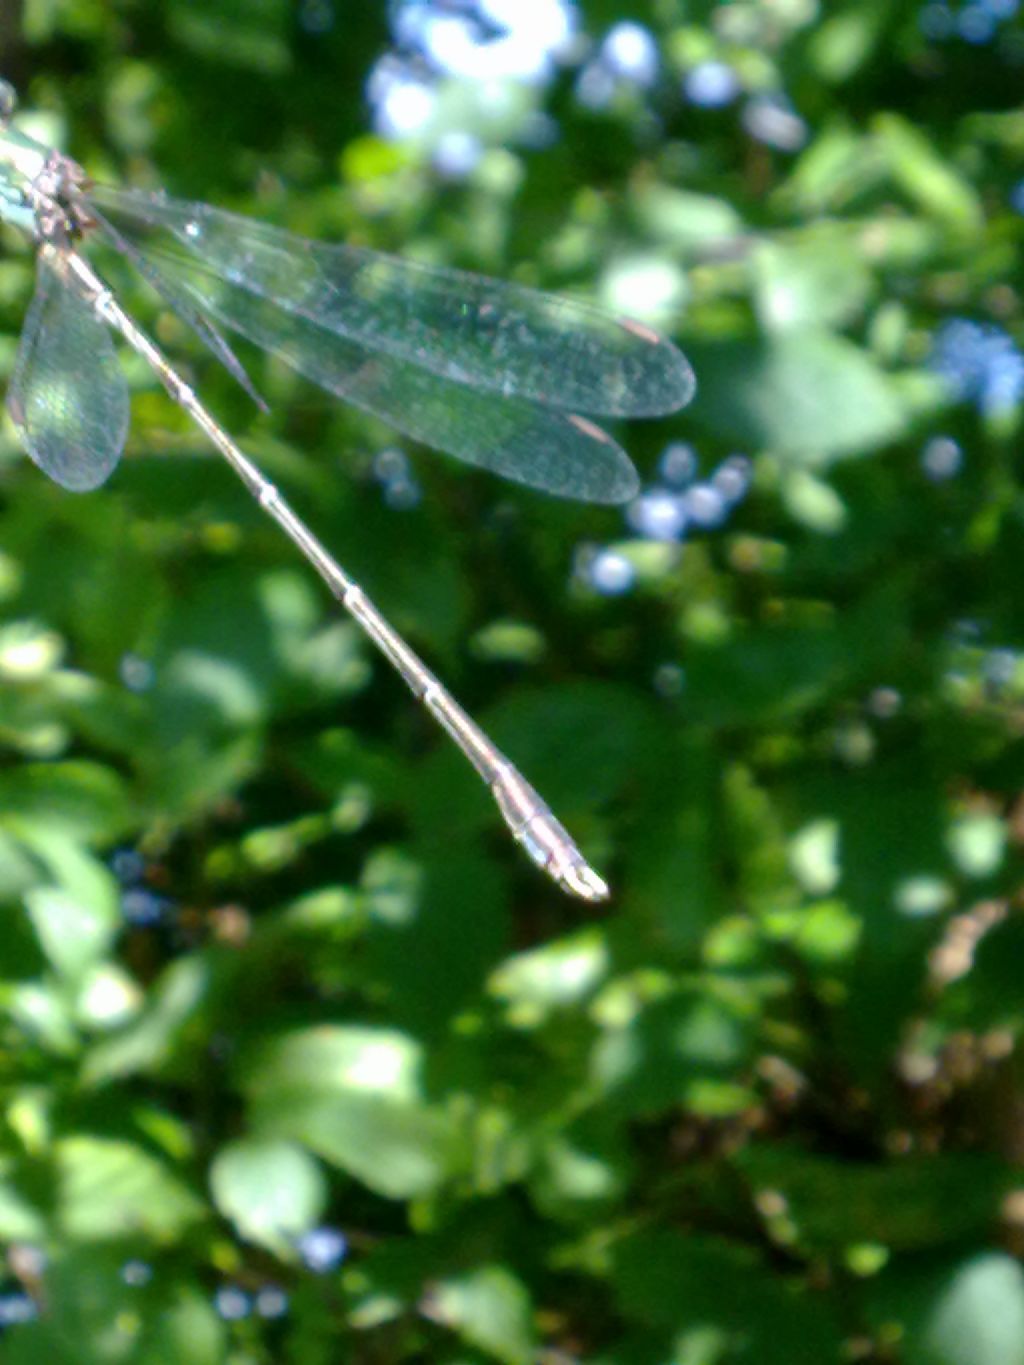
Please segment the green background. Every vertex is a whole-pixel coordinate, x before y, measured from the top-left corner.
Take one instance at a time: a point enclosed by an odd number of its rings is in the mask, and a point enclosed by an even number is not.
[[[959,402],[928,365],[936,331],[954,317],[1019,330],[1024,30],[1012,17],[985,43],[927,37],[916,2],[584,3],[579,48],[547,83],[498,90],[443,80],[437,125],[404,143],[375,135],[365,80],[393,40],[383,5],[294,6],[282,0],[33,0],[0,6],[0,71],[19,86],[24,125],[104,178],[215,202],[315,237],[346,240],[635,307],[677,337],[693,360],[701,392],[687,412],[619,432],[648,481],[669,441],[693,441],[706,473],[737,449],[754,459],[752,491],[721,527],[671,544],[638,537],[618,513],[534,496],[424,451],[409,451],[423,500],[391,508],[372,469],[394,435],[326,398],[280,364],[242,352],[272,411],[264,417],[127,271],[110,269],[124,300],[194,377],[204,397],[553,806],[615,889],[608,907],[581,908],[544,881],[506,836],[487,794],[139,364],[127,359],[134,412],[126,459],[103,491],[78,497],[51,485],[0,428],[0,1229],[6,1256],[0,1322],[1,1359],[20,1365],[396,1361],[736,1365],[1020,1365],[1024,1360],[1021,840],[1024,757],[1024,518],[1016,405]],[[650,26],[661,72],[648,90],[622,81],[602,108],[583,106],[575,82],[611,27],[624,18]],[[0,254],[0,382],[8,378],[32,285],[31,253],[5,233]],[[637,575],[631,592],[603,595],[577,566],[585,547],[615,547]],[[464,179],[435,169],[436,138],[464,126],[482,135],[486,154]],[[712,59],[732,67],[740,92],[724,108],[686,98],[686,75]],[[743,111],[780,92],[792,102],[789,147],[750,133]],[[349,1254],[322,1274],[309,1267],[302,1236],[324,1226],[344,1232]],[[953,478],[930,477],[921,455],[938,435],[958,442],[963,462]],[[521,135],[541,113],[556,136],[531,148]],[[288,1295],[284,1314],[258,1311],[268,1285]]]

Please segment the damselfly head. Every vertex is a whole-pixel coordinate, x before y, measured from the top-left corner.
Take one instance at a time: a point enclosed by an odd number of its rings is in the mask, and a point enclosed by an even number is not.
[[[50,152],[42,169],[31,184],[31,198],[36,212],[36,235],[38,240],[65,246],[80,239],[95,223],[86,208],[80,191],[89,183],[84,171],[77,163],[57,152]]]

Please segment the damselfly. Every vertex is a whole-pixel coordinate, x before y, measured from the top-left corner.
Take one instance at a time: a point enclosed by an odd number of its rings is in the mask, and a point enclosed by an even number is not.
[[[129,422],[128,393],[110,334],[114,331],[142,358],[308,561],[335,596],[469,759],[491,791],[512,833],[536,864],[567,891],[594,902],[609,890],[538,794],[465,712],[215,419],[128,314],[78,248],[96,235],[136,265],[167,306],[195,332],[254,398],[259,399],[220,329],[234,330],[336,395],[376,415],[411,437],[508,478],[556,494],[592,502],[621,503],[637,490],[637,474],[623,449],[577,410],[605,416],[656,416],[686,404],[695,388],[691,369],[678,349],[642,324],[614,318],[588,304],[469,274],[396,259],[351,246],[317,243],[201,203],[91,184],[77,163],[10,126],[15,93],[0,81],[0,219],[30,234],[37,247],[37,285],[23,331],[6,402],[23,444],[36,465],[65,489],[89,491],[106,481],[122,454]]]

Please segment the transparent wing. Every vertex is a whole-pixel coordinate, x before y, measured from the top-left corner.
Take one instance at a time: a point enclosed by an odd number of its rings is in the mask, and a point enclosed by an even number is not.
[[[160,270],[153,265],[133,242],[124,237],[103,215],[90,205],[90,213],[101,234],[113,248],[129,260],[172,312],[203,342],[262,411],[267,412],[267,405],[252,383],[245,369],[225,339],[191,304]]]
[[[518,397],[504,398],[448,380],[396,356],[373,351],[345,337],[332,336],[325,347],[323,330],[308,320],[191,265],[179,275],[180,261],[161,261],[162,266],[202,309],[220,323],[276,355],[327,390],[385,420],[414,439],[507,478],[562,496],[597,502],[623,502],[638,491],[637,473],[627,455],[608,434],[582,417],[545,408]]]
[[[64,282],[59,272],[59,255],[44,247],[39,251],[36,290],[24,325],[7,400],[9,410],[30,458],[55,482],[72,491],[87,491],[98,487],[110,476],[123,451],[129,420],[128,392],[108,328],[83,298]]]
[[[553,408],[611,416],[652,416],[676,410],[691,398],[695,384],[689,364],[675,346],[640,324],[617,319],[585,303],[462,272],[418,264],[350,246],[314,242],[204,204],[183,202],[137,192],[95,187],[89,195],[124,235],[146,250],[147,245],[199,257],[210,273],[331,333],[401,359],[447,379],[504,395],[516,395]],[[325,368],[333,341],[324,335]]]

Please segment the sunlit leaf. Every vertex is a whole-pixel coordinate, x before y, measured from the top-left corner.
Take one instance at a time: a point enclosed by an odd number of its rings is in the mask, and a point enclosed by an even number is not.
[[[536,1359],[536,1345],[532,1322],[532,1308],[525,1285],[504,1266],[494,1265],[478,1267],[462,1275],[443,1280],[432,1293],[432,1310],[440,1321],[451,1327],[467,1342],[491,1358],[513,1365],[526,1365]]]
[[[261,1051],[246,1067],[243,1082],[251,1100],[254,1129],[266,1139],[288,1139],[302,1143],[331,1163],[340,1166],[375,1191],[393,1198],[412,1197],[434,1189],[453,1170],[458,1147],[456,1130],[439,1111],[431,1109],[420,1091],[422,1058],[418,1046],[401,1034],[381,1030],[325,1026],[284,1036]]]
[[[242,1237],[269,1247],[281,1254],[286,1254],[290,1244],[315,1225],[323,1210],[327,1194],[326,1183],[316,1161],[301,1148],[289,1143],[243,1140],[226,1146],[217,1155],[211,1167],[210,1178],[214,1201],[221,1213],[234,1223]]]
[[[764,340],[700,344],[691,354],[700,381],[692,411],[692,420],[717,437],[755,451],[769,450],[818,468],[844,457],[866,454],[892,442],[904,433],[907,421],[893,386],[865,353],[846,339],[824,331],[794,329]]]
[[[57,1184],[55,1195],[56,1218],[64,1236],[82,1240],[97,1240],[145,1235],[160,1240],[173,1240],[204,1215],[203,1203],[168,1167],[137,1145],[118,1140],[80,1135],[63,1138],[56,1150]]]

